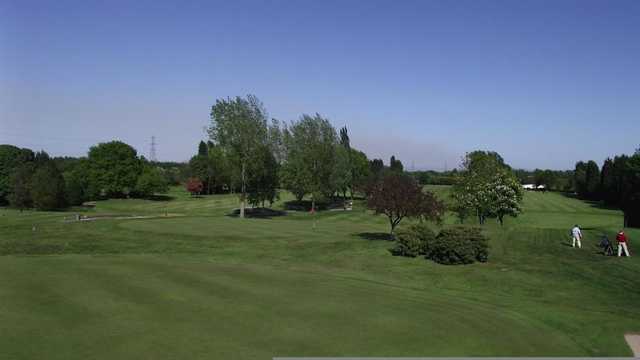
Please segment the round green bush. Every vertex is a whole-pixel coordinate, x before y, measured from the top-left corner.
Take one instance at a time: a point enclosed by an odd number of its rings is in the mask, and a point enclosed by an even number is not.
[[[414,257],[421,255],[425,255],[428,253],[429,243],[435,239],[435,233],[428,227],[424,224],[417,224],[409,227],[408,229],[399,231],[395,238],[395,247],[391,250],[392,254],[399,256]]]
[[[426,256],[436,262],[442,264],[452,265],[459,264],[470,264],[476,261],[485,263],[488,259],[488,239],[482,234],[480,229],[468,227],[456,227],[442,230],[434,240],[430,242]]]

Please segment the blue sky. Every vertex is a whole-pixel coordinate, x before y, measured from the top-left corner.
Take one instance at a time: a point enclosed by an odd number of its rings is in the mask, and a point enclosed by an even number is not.
[[[209,107],[220,97],[255,94],[264,102],[271,116],[287,122],[303,114],[317,112],[329,118],[336,127],[347,125],[354,145],[373,157],[399,156],[407,168],[455,168],[464,152],[480,148],[498,151],[513,167],[571,169],[577,160],[592,159],[600,162],[609,155],[633,152],[640,142],[640,1],[308,1],[52,1],[44,2],[0,0],[0,142],[46,150],[53,155],[84,155],[92,144],[116,138],[132,144],[140,153],[148,155],[151,135],[156,137],[159,160],[187,160],[195,151],[209,121]]]

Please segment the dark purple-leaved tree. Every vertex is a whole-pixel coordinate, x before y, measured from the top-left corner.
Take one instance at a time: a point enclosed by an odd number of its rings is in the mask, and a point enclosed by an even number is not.
[[[422,187],[411,177],[401,173],[393,172],[389,172],[380,179],[369,184],[367,188],[367,206],[377,214],[383,214],[388,217],[391,229],[390,232],[392,236],[397,225],[406,217],[420,218],[426,220],[441,221],[443,215],[445,211],[444,203],[438,199],[432,192],[427,191],[423,191]]]

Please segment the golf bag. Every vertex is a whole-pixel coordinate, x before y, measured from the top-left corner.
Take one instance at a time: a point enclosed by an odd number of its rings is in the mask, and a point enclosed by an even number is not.
[[[614,254],[614,250],[612,245],[607,236],[603,236],[599,245],[603,250],[603,255],[608,256],[613,256]]]

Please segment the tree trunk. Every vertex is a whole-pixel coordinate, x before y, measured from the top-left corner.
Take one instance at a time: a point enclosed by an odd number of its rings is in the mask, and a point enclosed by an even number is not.
[[[501,215],[498,217],[500,225],[503,226],[503,216]]]
[[[246,197],[245,188],[245,163],[242,164],[241,173],[241,201],[240,214],[240,218],[244,218],[245,216],[245,201]]]
[[[343,190],[343,209],[346,210],[347,208],[347,203],[346,203],[347,201],[346,190]]]
[[[391,228],[390,233],[389,235],[392,240],[394,237],[394,233],[396,225],[394,221],[393,221],[391,217],[389,217],[390,224]]]

